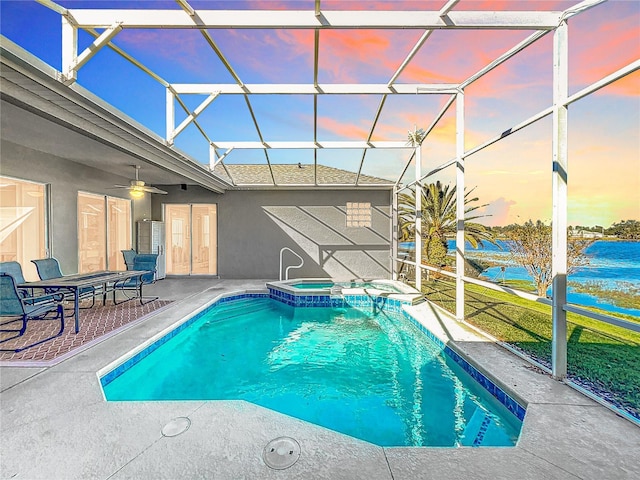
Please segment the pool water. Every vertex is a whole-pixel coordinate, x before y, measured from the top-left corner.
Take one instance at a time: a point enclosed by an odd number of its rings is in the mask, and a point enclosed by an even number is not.
[[[513,446],[517,440],[522,423],[474,381],[419,330],[398,315],[379,312],[374,314],[353,308],[294,308],[270,299],[234,300],[216,307],[106,385],[104,390],[107,400],[222,400],[241,399],[383,446]]]

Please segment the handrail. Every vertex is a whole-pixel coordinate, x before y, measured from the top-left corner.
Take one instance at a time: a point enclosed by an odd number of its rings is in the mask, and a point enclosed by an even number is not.
[[[283,254],[285,250],[290,252],[300,259],[301,264],[297,265],[292,265],[288,266],[285,270],[285,280],[288,280],[288,275],[289,269],[296,268],[301,268],[304,264],[304,259],[292,249],[288,247],[283,247],[280,251],[279,275],[279,280],[282,281]]]

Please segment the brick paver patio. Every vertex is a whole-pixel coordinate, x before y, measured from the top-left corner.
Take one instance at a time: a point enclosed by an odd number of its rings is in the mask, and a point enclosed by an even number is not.
[[[93,308],[80,310],[80,328],[78,333],[74,334],[74,318],[68,315],[73,312],[65,309],[65,330],[61,335],[49,341],[17,353],[11,352],[0,352],[0,362],[6,365],[13,363],[25,364],[33,362],[34,366],[40,364],[44,365],[56,363],[61,360],[82,350],[87,346],[100,342],[122,329],[130,326],[155,311],[168,305],[172,301],[156,300],[141,306],[138,301],[130,301],[117,305],[108,302],[105,306],[96,304]],[[55,334],[59,329],[59,320],[30,320],[25,334],[13,340],[0,344],[3,349],[19,348]],[[2,333],[0,339],[8,338],[9,334]],[[16,322],[17,327],[21,324]]]

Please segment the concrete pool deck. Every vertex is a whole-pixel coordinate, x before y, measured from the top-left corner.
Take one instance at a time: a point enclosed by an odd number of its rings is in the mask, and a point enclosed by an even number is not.
[[[419,307],[442,333],[460,341],[456,344],[482,367],[529,404],[519,444],[512,448],[383,448],[241,401],[137,402],[105,402],[95,372],[219,294],[246,289],[264,289],[265,281],[198,279],[165,279],[147,290],[167,300],[185,299],[112,337],[50,368],[1,367],[0,372],[0,478],[34,479],[120,479],[133,478],[156,479],[382,479],[389,480],[442,479],[640,479],[640,428],[572,389],[531,368],[526,362],[496,345],[481,338],[426,305]],[[271,470],[262,460],[263,449],[270,440],[282,436],[294,437],[302,447],[299,461],[286,470]],[[188,417],[192,423],[187,431],[175,437],[163,437],[162,428],[176,417]]]

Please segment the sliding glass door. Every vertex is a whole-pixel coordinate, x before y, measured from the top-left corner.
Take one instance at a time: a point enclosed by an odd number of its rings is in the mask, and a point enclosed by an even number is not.
[[[16,261],[21,264],[26,281],[39,280],[34,264],[29,260],[46,258],[48,247],[46,225],[46,185],[0,176],[0,261]]]
[[[165,223],[167,230],[167,275],[217,275],[217,204],[166,204],[164,213]]]
[[[78,196],[78,273],[85,273],[106,270],[125,270],[126,268],[121,250],[131,248],[131,200],[80,192]]]

